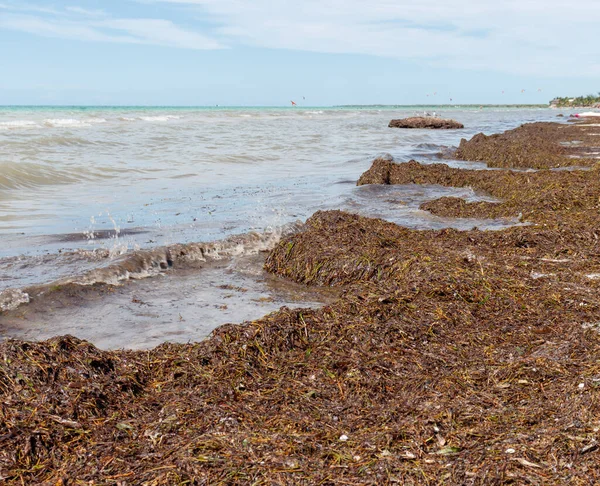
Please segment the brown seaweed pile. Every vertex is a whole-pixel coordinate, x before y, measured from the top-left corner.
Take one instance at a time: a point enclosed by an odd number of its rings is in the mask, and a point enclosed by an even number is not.
[[[519,214],[530,224],[496,232],[446,230],[417,232],[387,222],[337,211],[317,212],[299,233],[283,240],[268,257],[266,269],[280,276],[310,285],[339,286],[343,293],[335,303],[317,310],[284,308],[257,321],[219,327],[207,341],[186,345],[165,344],[148,352],[103,352],[70,336],[39,343],[8,341],[0,345],[0,476],[6,484],[320,484],[324,485],[393,484],[595,484],[600,482],[600,267],[597,171],[462,171],[446,167],[376,161],[359,183],[419,183],[470,186],[503,199],[500,203],[466,203],[446,197],[425,206],[441,214],[499,216]]]
[[[436,184],[455,187],[471,187],[500,199],[501,203],[485,202],[467,202],[462,199],[446,197],[426,203],[421,207],[442,216],[489,218],[521,216],[522,221],[553,223],[570,223],[575,216],[596,221],[600,207],[600,179],[598,170],[518,172],[509,170],[499,171],[455,169],[443,164],[422,165],[415,161],[400,164],[384,159],[376,159],[369,170],[360,177],[358,184]]]
[[[523,124],[515,129],[507,131],[501,134],[495,134],[488,136],[482,133],[475,136],[470,140],[462,139],[454,157],[460,160],[483,161],[487,163],[489,167],[520,168],[533,168],[537,169],[576,166],[585,166],[594,164],[597,160],[589,158],[590,149],[600,147],[600,139],[598,135],[600,131],[591,126],[561,124],[542,122]]]
[[[388,127],[394,128],[413,129],[417,128],[422,129],[460,129],[465,128],[463,124],[451,119],[443,119],[432,116],[419,116],[415,117],[411,117],[402,119],[394,119],[390,121]]]

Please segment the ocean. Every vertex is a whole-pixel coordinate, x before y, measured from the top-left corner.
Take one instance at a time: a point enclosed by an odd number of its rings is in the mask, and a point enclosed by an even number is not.
[[[448,195],[474,200],[490,199],[469,189],[432,186],[356,186],[356,181],[377,156],[391,156],[398,161],[442,162],[459,167],[485,168],[485,164],[439,159],[439,152],[447,152],[478,132],[497,133],[527,122],[556,120],[557,111],[539,107],[417,107],[390,106],[306,107],[284,108],[202,107],[0,107],[0,310],[7,311],[0,315],[0,338],[44,339],[59,334],[74,334],[104,348],[148,348],[166,341],[188,342],[201,339],[219,324],[255,319],[282,306],[315,306],[336,297],[325,291],[311,291],[270,277],[262,271],[263,256],[284,234],[295,231],[317,210],[340,209],[367,216],[378,217],[412,228],[502,229],[518,221],[439,218],[417,209],[422,202]],[[442,131],[388,129],[389,120],[426,112],[461,121],[466,129]],[[75,283],[94,289],[86,294],[68,297],[55,291],[62,285]],[[109,293],[97,289],[104,284],[119,285]],[[27,304],[34,292],[39,305]]]

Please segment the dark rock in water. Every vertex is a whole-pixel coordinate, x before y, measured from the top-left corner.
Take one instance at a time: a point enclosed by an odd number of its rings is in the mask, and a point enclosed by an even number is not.
[[[438,129],[460,129],[464,128],[464,125],[456,121],[449,119],[444,119],[428,116],[421,116],[417,117],[411,117],[403,119],[397,119],[391,120],[388,126],[395,128],[415,128]]]
[[[557,117],[564,117],[564,115],[562,114],[558,114]]]

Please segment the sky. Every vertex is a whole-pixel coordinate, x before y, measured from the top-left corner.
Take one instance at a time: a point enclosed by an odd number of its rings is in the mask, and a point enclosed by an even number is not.
[[[493,0],[84,0],[62,1],[40,0],[0,0],[0,105],[91,105],[286,106],[292,100],[311,107],[347,104],[412,104],[545,103],[555,96],[575,96],[600,92],[600,2],[596,0]]]

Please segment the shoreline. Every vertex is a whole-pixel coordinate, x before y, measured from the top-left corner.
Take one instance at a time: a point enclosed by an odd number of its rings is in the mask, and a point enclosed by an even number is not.
[[[318,211],[298,234],[285,237],[269,255],[265,267],[274,275],[307,285],[340,287],[340,299],[319,309],[281,309],[258,320],[217,328],[208,340],[188,345],[164,344],[149,351],[100,351],[90,344],[67,335],[36,344],[12,340],[0,343],[0,475],[7,483],[100,484],[246,484],[255,482],[271,484],[435,484],[494,484],[503,483],[586,484],[600,480],[598,466],[600,359],[600,260],[598,256],[599,200],[598,160],[585,155],[599,150],[600,132],[593,123],[562,124],[537,123],[496,136],[476,136],[458,149],[462,160],[485,160],[499,170],[452,169],[443,164],[398,163],[381,159],[359,178],[359,184],[419,183],[474,187],[502,200],[498,203],[472,202],[447,197],[424,203],[421,208],[439,215],[482,218],[517,217],[530,224],[498,231],[410,230],[388,222],[337,211]],[[552,171],[547,169],[584,165],[588,170]],[[517,172],[511,168],[536,168],[537,172]],[[560,144],[580,140],[576,147]]]

